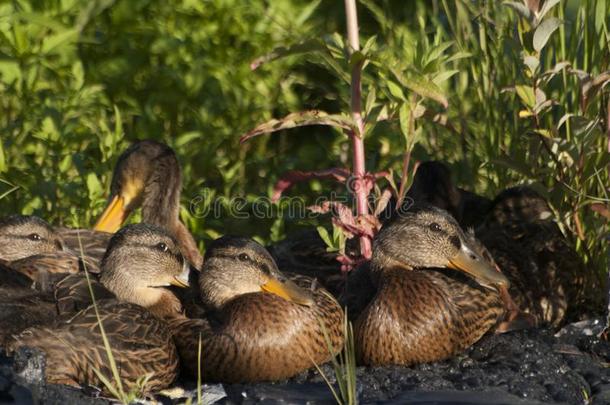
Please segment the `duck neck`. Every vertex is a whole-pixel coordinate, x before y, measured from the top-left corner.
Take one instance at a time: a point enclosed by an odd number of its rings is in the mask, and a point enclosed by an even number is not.
[[[168,159],[161,162],[156,170],[150,174],[145,187],[142,202],[142,218],[144,222],[159,226],[169,231],[176,239],[180,245],[180,249],[190,263],[199,270],[203,262],[203,258],[198,250],[196,242],[186,227],[179,219],[180,209],[181,175],[180,169],[175,159]]]

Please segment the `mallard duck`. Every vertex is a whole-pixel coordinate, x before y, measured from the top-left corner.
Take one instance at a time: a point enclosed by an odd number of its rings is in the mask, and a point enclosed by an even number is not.
[[[553,214],[546,200],[533,189],[526,187],[513,187],[502,192],[494,199],[492,207],[482,226],[477,229],[477,235],[489,250],[511,282],[510,292],[519,307],[536,317],[540,325],[560,326],[570,312],[575,312],[587,297],[585,296],[586,278],[593,275],[587,273],[584,264],[553,220]]]
[[[203,378],[207,381],[238,382],[253,382],[285,379],[330,359],[343,345],[342,323],[343,313],[336,300],[325,290],[316,286],[310,278],[302,277],[292,281],[280,272],[271,256],[262,246],[248,238],[226,236],[216,240],[208,247],[199,281],[202,300],[209,312],[205,319],[175,319],[171,324],[182,362],[183,370],[197,377],[199,339],[201,335],[202,353],[201,361]],[[324,333],[328,336],[332,349],[327,344]]]
[[[414,175],[412,183],[406,195],[406,210],[413,202],[429,204],[448,211],[457,221],[463,229],[481,224],[491,205],[491,200],[456,186],[452,180],[451,171],[445,163],[438,161],[427,161],[419,164]]]
[[[69,320],[52,326],[29,328],[14,338],[9,347],[12,352],[24,346],[42,350],[46,356],[46,382],[79,386],[90,385],[104,387],[95,369],[112,381],[110,365],[99,328],[100,319],[116,362],[122,382],[127,389],[132,389],[141,377],[147,376],[144,392],[165,388],[173,382],[178,373],[178,357],[171,333],[162,319],[177,316],[181,310],[179,300],[166,287],[171,285],[186,286],[188,282],[188,268],[175,240],[163,230],[155,226],[143,224],[125,226],[111,238],[108,249],[102,261],[101,283],[118,298],[97,301],[97,306],[91,306],[73,316]]]
[[[0,346],[4,346],[11,335],[33,325],[51,321],[56,316],[54,299],[51,290],[55,281],[79,270],[79,262],[77,257],[64,250],[63,242],[60,237],[49,224],[39,218],[31,216],[13,215],[0,219]]]
[[[370,269],[375,295],[358,317],[355,326],[356,354],[360,364],[367,365],[414,364],[445,359],[464,350],[478,340],[501,320],[506,310],[496,287],[509,285],[507,279],[493,267],[478,253],[452,216],[445,211],[431,206],[414,206],[396,217],[383,227],[375,239]],[[466,277],[454,270],[466,273],[471,277]]]
[[[142,222],[156,225],[167,230],[178,242],[181,250],[192,265],[199,269],[203,259],[191,234],[179,219],[181,187],[182,183],[180,166],[174,151],[167,145],[151,140],[142,140],[133,144],[121,154],[114,169],[108,205],[92,230],[61,229],[61,233],[67,244],[75,251],[80,252],[79,236],[86,255],[102,260],[110,236],[118,230],[133,210],[141,206],[142,210]]]

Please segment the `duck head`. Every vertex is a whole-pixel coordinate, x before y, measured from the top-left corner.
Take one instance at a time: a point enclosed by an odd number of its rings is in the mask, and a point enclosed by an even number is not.
[[[309,306],[313,304],[313,299],[311,294],[286,278],[279,270],[274,260],[265,248],[256,242],[248,238],[233,236],[225,236],[214,241],[207,249],[204,262],[204,267],[199,277],[199,284],[202,297],[205,304],[214,309],[219,309],[226,303],[239,296],[250,293],[265,293],[274,294],[286,300],[297,304]]]
[[[118,160],[112,178],[110,199],[107,206],[95,225],[95,230],[113,233],[117,231],[135,209],[141,206],[143,222],[156,225],[166,229],[176,238],[184,255],[197,269],[201,268],[203,259],[193,238],[179,218],[180,206],[180,196],[182,183],[180,166],[174,151],[167,145],[151,140],[143,140],[135,143],[122,153]]]
[[[493,288],[508,286],[509,282],[506,277],[496,270],[490,262],[484,259],[473,244],[472,239],[467,237],[454,218],[445,211],[435,207],[418,205],[402,212],[389,223],[384,226],[375,238],[373,250],[372,265],[374,269],[381,269],[392,266],[402,267],[409,270],[423,268],[451,268],[466,273],[483,286]]]
[[[35,216],[11,215],[0,219],[0,259],[7,261],[13,261],[34,255],[64,251],[64,244],[62,239],[48,223],[41,219]]]
[[[502,225],[512,222],[523,222],[530,223],[549,220],[553,218],[553,213],[547,201],[538,193],[530,187],[522,186],[517,186],[506,189],[496,196],[492,203],[492,207],[486,219],[486,224],[489,225],[497,224]]]
[[[173,294],[165,288],[174,285],[180,287],[188,287],[190,267],[180,251],[177,243],[174,238],[161,228],[149,224],[141,223],[125,226],[112,237],[101,264],[102,269],[100,279],[101,283],[121,300],[131,302],[149,308],[158,304],[163,298]]]

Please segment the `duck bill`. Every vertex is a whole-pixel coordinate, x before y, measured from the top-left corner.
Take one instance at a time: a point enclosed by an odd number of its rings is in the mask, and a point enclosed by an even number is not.
[[[291,281],[287,280],[282,282],[274,278],[269,278],[261,287],[262,290],[269,293],[274,294],[296,304],[310,306],[313,304],[313,298],[307,291],[301,288]]]
[[[182,271],[180,275],[174,276],[170,284],[176,286],[176,287],[185,288],[189,287],[190,266],[186,260],[184,260],[183,265]]]
[[[126,219],[129,213],[126,207],[126,205],[122,197],[116,195],[112,199],[95,225],[93,230],[112,233],[116,232],[121,226]]]
[[[493,288],[498,287],[509,287],[509,281],[505,276],[479,255],[470,250],[466,245],[462,245],[462,247],[457,255],[451,258],[447,267],[467,273],[474,278],[476,282],[485,287]]]

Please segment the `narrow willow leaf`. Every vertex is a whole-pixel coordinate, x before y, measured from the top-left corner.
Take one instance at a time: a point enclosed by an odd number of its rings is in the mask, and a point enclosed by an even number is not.
[[[270,133],[278,131],[302,126],[315,125],[325,125],[352,131],[354,127],[352,119],[348,116],[336,114],[329,114],[323,111],[315,110],[293,113],[279,119],[273,119],[257,126],[257,127],[250,131],[240,137],[240,142],[242,143],[252,138],[265,133]]]
[[[541,22],[534,33],[533,40],[533,46],[536,51],[539,52],[542,50],[548,41],[551,35],[562,23],[559,19],[555,18],[549,18]]]
[[[263,64],[271,61],[292,55],[321,51],[325,49],[324,43],[318,39],[309,39],[302,42],[288,46],[283,46],[276,48],[269,53],[256,59],[250,63],[250,69],[255,70]]]
[[[512,1],[506,1],[502,4],[509,7],[513,9],[518,14],[522,17],[528,20],[530,23],[533,22],[534,16],[533,14],[527,6],[520,2]]]

